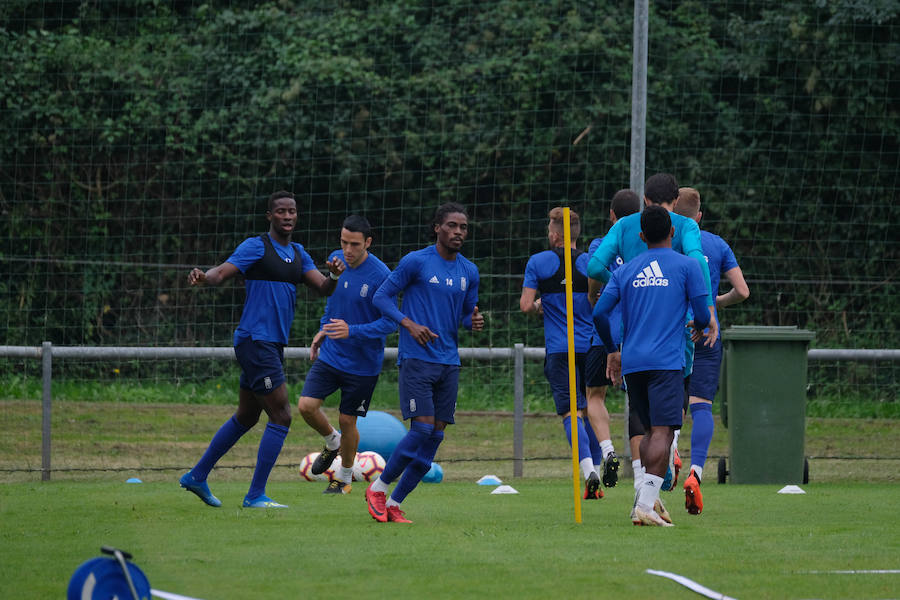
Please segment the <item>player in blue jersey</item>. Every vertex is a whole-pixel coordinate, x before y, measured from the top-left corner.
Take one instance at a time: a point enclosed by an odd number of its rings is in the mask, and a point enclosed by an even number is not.
[[[341,248],[330,255],[329,260],[341,260],[345,267],[334,292],[327,301],[320,329],[311,343],[310,358],[314,363],[307,374],[298,404],[299,410],[305,422],[325,438],[325,446],[312,465],[312,474],[320,474],[327,470],[340,452],[341,467],[324,492],[330,494],[346,494],[351,492],[352,472],[359,440],[357,418],[366,416],[374,389],[382,368],[386,335],[396,330],[396,323],[376,309],[372,302],[375,292],[390,273],[390,269],[369,250],[372,241],[371,226],[366,218],[352,214],[344,220],[340,236]],[[324,399],[339,389],[341,393],[339,409],[339,432],[334,429],[321,409]]]
[[[721,336],[717,336],[712,347],[697,345],[694,352],[692,373],[689,384],[689,408],[693,422],[691,434],[691,465],[690,472],[684,483],[685,507],[690,514],[700,514],[704,506],[700,486],[704,467],[714,430],[714,421],[711,408],[718,387],[722,354]],[[733,288],[726,293],[715,296],[716,310],[743,301],[749,297],[750,291],[742,272],[729,245],[721,237],[701,229],[701,244],[709,267],[711,290],[717,294],[721,277],[725,277]],[[693,220],[699,224],[702,217],[700,195],[695,188],[683,187],[679,189],[679,199],[674,212]]]
[[[557,206],[549,212],[548,237],[550,248],[530,257],[526,265],[522,291],[520,297],[520,308],[524,313],[543,316],[546,357],[543,372],[549,382],[557,413],[561,417],[566,436],[571,447],[572,431],[568,359],[568,339],[564,259],[565,245],[563,225],[564,209]],[[576,395],[576,420],[579,462],[585,482],[584,500],[602,498],[600,470],[603,460],[602,449],[590,422],[585,422],[587,403],[585,392],[585,358],[590,346],[592,328],[587,276],[588,255],[577,249],[577,240],[580,234],[580,218],[576,212],[570,210],[571,245],[570,251],[573,271],[573,300]]]
[[[715,317],[713,296],[709,287],[709,271],[702,249],[700,231],[695,221],[672,213],[678,200],[678,186],[673,175],[665,173],[659,173],[649,177],[645,184],[644,197],[645,205],[657,204],[669,210],[674,232],[672,246],[674,250],[695,259],[701,267],[708,290],[707,305],[711,323],[710,328],[714,332],[713,339],[718,332],[718,324]],[[589,277],[606,282],[610,275],[607,266],[616,256],[620,256],[627,262],[646,250],[648,246],[640,239],[640,214],[634,214],[619,220],[611,229],[591,258],[589,264]],[[677,433],[670,454],[670,473],[667,477],[666,491],[671,491],[677,482],[681,461],[677,451]],[[686,328],[685,334],[688,338],[685,345],[684,374],[685,378],[690,377],[693,352],[693,343]],[[685,404],[687,404],[687,389],[685,389]],[[713,344],[708,339],[706,344]],[[686,378],[685,385],[689,384]]]
[[[606,405],[607,386],[613,385],[606,375],[607,354],[592,323],[591,345],[586,357],[585,368],[586,391],[588,418],[599,441],[603,457],[602,478],[604,485],[608,487],[615,486],[618,480],[619,460],[611,440],[608,411]],[[638,212],[640,208],[640,199],[635,192],[629,189],[622,189],[614,194],[609,212],[610,221],[613,226],[619,219]],[[621,341],[621,312],[617,306],[609,320],[614,342],[617,346]],[[593,306],[603,287],[596,279],[589,279],[589,298]],[[592,256],[603,240],[602,236],[593,240],[589,246],[588,257]],[[608,267],[610,273],[625,262],[618,255]],[[637,457],[639,439],[632,438],[632,456]],[[640,473],[640,460],[638,457],[632,464],[635,474]],[[640,480],[635,476],[635,483]]]
[[[242,316],[233,337],[235,354],[241,369],[238,408],[232,417],[221,426],[198,463],[179,480],[181,486],[194,493],[210,506],[219,507],[222,503],[208,490],[207,476],[219,459],[248,431],[258,422],[261,412],[265,411],[269,419],[260,442],[256,467],[243,506],[250,508],[285,508],[265,495],[266,482],[281,450],[291,423],[291,411],[283,368],[284,352],[294,315],[297,285],[302,283],[324,295],[331,295],[344,266],[340,260],[328,261],[329,277],[322,275],[302,245],[290,240],[297,221],[297,208],[293,193],[279,190],[270,196],[266,217],[270,225],[268,233],[245,239],[225,262],[206,271],[195,268],[188,274],[189,285],[218,285],[239,274],[244,275],[246,295]]]
[[[671,526],[671,520],[659,497],[674,432],[681,427],[683,415],[684,316],[690,306],[696,313],[695,325],[700,331],[710,323],[705,303],[708,292],[698,263],[672,250],[671,244],[674,231],[669,211],[660,206],[648,206],[641,215],[641,236],[649,249],[614,272],[593,309],[594,322],[608,352],[608,376],[615,382],[624,374],[630,398],[647,433],[641,443],[640,453],[646,473],[640,488],[636,491],[632,522],[637,525]],[[614,345],[609,326],[609,315],[616,304],[622,305],[623,340],[621,353]]]
[[[446,203],[437,209],[432,225],[436,240],[435,244],[406,255],[374,295],[373,302],[380,311],[400,325],[398,354],[400,407],[404,418],[410,420],[410,428],[389,457],[383,473],[365,490],[369,513],[378,522],[411,523],[399,506],[429,471],[447,425],[454,423],[460,364],[458,348],[458,330],[461,324],[473,330],[482,330],[485,318],[477,311],[479,272],[475,265],[459,253],[468,234],[468,218],[464,208],[457,203]],[[388,486],[399,477],[399,481],[387,499]],[[398,308],[395,298],[402,293],[402,306]]]

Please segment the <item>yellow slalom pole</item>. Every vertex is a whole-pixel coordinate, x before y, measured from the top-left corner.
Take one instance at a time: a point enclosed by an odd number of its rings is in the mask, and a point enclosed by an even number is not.
[[[565,248],[563,253],[564,259],[565,286],[566,296],[566,312],[568,355],[568,373],[570,404],[570,414],[573,482],[575,518],[576,523],[582,523],[580,484],[580,464],[578,456],[577,399],[575,361],[574,334],[573,279],[573,273],[574,265],[572,264],[570,214],[569,208],[565,207],[563,211],[564,240]]]

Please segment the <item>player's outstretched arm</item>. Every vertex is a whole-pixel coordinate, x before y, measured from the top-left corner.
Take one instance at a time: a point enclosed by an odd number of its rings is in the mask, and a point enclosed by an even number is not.
[[[336,288],[337,280],[345,269],[344,263],[339,258],[335,257],[325,263],[329,270],[329,277],[324,276],[316,269],[311,269],[303,273],[303,282],[310,288],[316,291],[322,296],[330,296]]]
[[[195,268],[191,270],[188,276],[189,284],[193,286],[204,285],[216,286],[238,274],[239,270],[236,266],[228,262],[225,262],[218,266],[212,268],[205,272],[199,268]]]
[[[520,310],[526,314],[536,314],[540,317],[543,313],[542,304],[540,299],[536,299],[537,290],[529,287],[523,287],[520,297]]]

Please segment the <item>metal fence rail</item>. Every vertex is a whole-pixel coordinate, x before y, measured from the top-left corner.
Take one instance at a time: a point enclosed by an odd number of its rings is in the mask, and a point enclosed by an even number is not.
[[[30,358],[42,361],[42,480],[49,480],[51,476],[51,456],[52,362],[54,358],[87,360],[122,359],[162,360],[167,359],[211,359],[234,360],[235,355],[232,347],[107,347],[85,346],[55,346],[50,342],[45,342],[40,346],[0,346],[0,357],[17,358]],[[546,350],[542,347],[526,347],[520,343],[511,348],[459,348],[461,359],[494,360],[514,360],[514,408],[513,473],[516,478],[522,476],[524,461],[524,360],[543,360]],[[847,361],[868,362],[883,361],[900,362],[900,349],[810,349],[807,356],[809,361]],[[309,357],[309,347],[289,348],[285,349],[285,359],[305,359]],[[397,360],[398,348],[385,348],[385,359]]]

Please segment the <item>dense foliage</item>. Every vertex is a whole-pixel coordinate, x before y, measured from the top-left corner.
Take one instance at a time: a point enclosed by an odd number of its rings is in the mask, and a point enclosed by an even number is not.
[[[564,203],[584,214],[586,235],[602,235],[611,194],[628,184],[631,101],[632,3],[619,1],[489,2],[316,2],[158,1],[78,2],[11,0],[0,5],[0,257],[6,276],[0,280],[0,316],[7,344],[227,344],[242,301],[239,286],[199,295],[184,285],[187,266],[217,264],[243,237],[263,229],[264,198],[275,188],[296,190],[306,219],[297,236],[320,262],[331,248],[341,219],[350,211],[365,211],[384,234],[376,242],[380,256],[392,266],[402,254],[430,241],[425,225],[437,203],[453,199],[468,205],[475,226],[466,252],[483,272],[482,308],[492,314],[492,326],[475,345],[543,344],[542,336],[516,310],[524,261],[542,247],[547,209]],[[728,311],[725,322],[804,326],[818,331],[818,346],[899,347],[898,235],[900,52],[900,8],[892,1],[819,0],[810,2],[651,2],[647,172],[670,171],[705,195],[705,225],[731,241],[755,294],[748,304]],[[305,298],[305,317],[294,324],[298,339],[308,339],[322,302]]]

